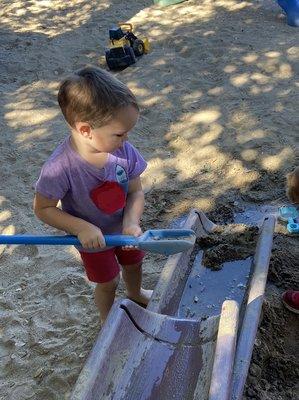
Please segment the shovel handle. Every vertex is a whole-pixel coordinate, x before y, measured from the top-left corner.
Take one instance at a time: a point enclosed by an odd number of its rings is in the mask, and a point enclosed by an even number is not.
[[[18,245],[22,244],[29,245],[69,245],[82,246],[80,242],[76,236],[68,235],[57,236],[49,235],[0,235],[0,244],[9,244]],[[131,236],[121,235],[105,235],[104,237],[107,246],[137,246],[138,242],[135,237]]]
[[[133,246],[143,250],[161,254],[169,255],[181,252],[193,247],[195,240],[195,235],[194,231],[181,229],[174,230],[168,229],[159,229],[157,230],[148,230],[138,237],[118,234],[112,235],[104,235],[106,246]],[[70,235],[57,236],[49,235],[26,235],[0,235],[0,244],[7,244],[18,245],[22,244],[29,245],[73,245],[83,247],[76,236]]]

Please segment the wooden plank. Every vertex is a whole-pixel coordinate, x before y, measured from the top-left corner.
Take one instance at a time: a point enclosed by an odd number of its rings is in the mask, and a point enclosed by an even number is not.
[[[121,307],[125,309],[130,317],[138,326],[139,330],[155,338],[155,340],[163,341],[173,345],[178,345],[182,342],[185,346],[189,345],[192,346],[201,345],[201,339],[199,334],[200,328],[200,323],[198,320],[186,319],[179,319],[177,318],[155,313],[148,310],[145,311],[135,303],[129,300],[122,300]],[[174,330],[178,333],[173,336],[173,330]]]
[[[136,400],[164,400],[169,398],[175,400],[193,400],[194,392],[198,383],[199,375],[204,367],[202,342],[211,341],[211,337],[207,337],[207,330],[202,328],[200,321],[181,319],[151,312],[137,305],[129,300],[115,303],[89,357],[79,377],[70,400]],[[215,330],[211,333],[214,337]]]
[[[213,365],[209,395],[209,400],[229,400],[231,394],[233,365],[235,353],[237,335],[239,310],[238,303],[233,300],[226,300],[223,304],[220,319]]]
[[[265,290],[270,260],[273,241],[273,236],[276,220],[274,216],[270,215],[264,219],[256,249],[254,261],[254,269],[249,290],[247,303],[237,346],[236,356],[233,377],[232,400],[241,400],[250,364],[253,349],[261,313]]]
[[[121,301],[117,300],[114,304],[104,325],[98,336],[85,364],[77,380],[71,396],[71,400],[89,400],[102,399],[101,394],[108,393],[113,389],[114,385],[111,381],[112,376],[118,379],[127,361],[127,350],[136,344],[140,332],[136,329],[124,310],[120,307]]]

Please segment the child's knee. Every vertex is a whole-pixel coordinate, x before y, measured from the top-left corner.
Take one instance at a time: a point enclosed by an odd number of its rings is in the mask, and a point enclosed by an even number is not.
[[[97,283],[97,290],[99,290],[102,292],[115,292],[119,283],[120,278],[118,274],[117,276],[110,281],[102,283]]]
[[[126,272],[132,272],[139,271],[140,270],[142,266],[142,262],[138,262],[140,263],[137,263],[129,265],[122,265],[122,269]]]

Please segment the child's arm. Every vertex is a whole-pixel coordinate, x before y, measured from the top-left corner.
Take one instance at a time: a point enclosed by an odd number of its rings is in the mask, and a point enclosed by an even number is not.
[[[129,187],[126,204],[124,211],[123,224],[123,233],[131,235],[138,236],[142,233],[140,226],[140,220],[143,213],[144,207],[144,195],[141,182],[140,177],[137,177],[129,182]]]
[[[80,218],[75,217],[63,211],[57,207],[58,201],[59,200],[49,199],[36,192],[34,200],[34,211],[37,217],[45,223],[73,235],[77,236],[84,248],[92,248],[105,247],[105,241],[102,233],[100,229],[92,224]]]

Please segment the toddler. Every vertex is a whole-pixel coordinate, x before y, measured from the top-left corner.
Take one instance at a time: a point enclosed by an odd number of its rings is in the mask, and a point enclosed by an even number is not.
[[[140,177],[146,166],[146,162],[134,146],[129,143],[128,136],[130,131],[136,124],[139,114],[139,108],[135,97],[129,88],[106,71],[95,67],[87,67],[76,72],[61,83],[58,95],[58,102],[71,133],[56,149],[43,166],[35,188],[34,209],[36,216],[45,223],[73,235],[77,236],[81,244],[78,248],[89,280],[96,283],[95,300],[103,324],[114,301],[115,293],[119,280],[120,264],[122,268],[122,276],[126,286],[127,296],[137,302],[147,306],[152,291],[141,288],[142,273],[141,268],[144,252],[137,249],[114,247],[106,248],[103,234],[125,234],[137,236],[141,235],[140,219],[144,208],[144,197]],[[61,210],[57,205],[61,200]]]

